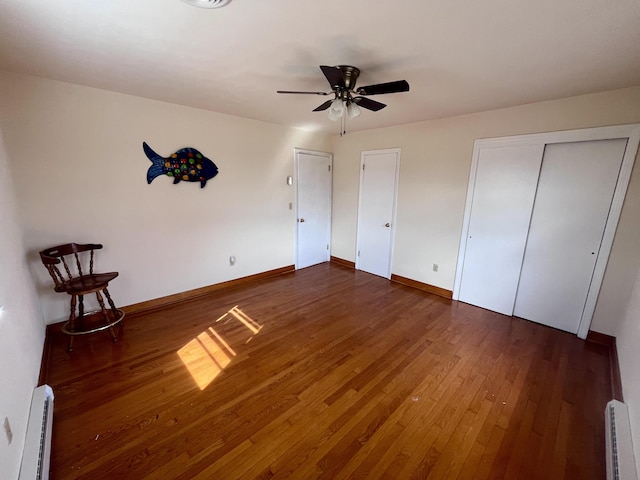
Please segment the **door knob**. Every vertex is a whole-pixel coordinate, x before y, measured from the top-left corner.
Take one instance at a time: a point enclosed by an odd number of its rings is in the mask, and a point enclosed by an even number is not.
[[[304,223],[305,222],[304,218],[303,218],[299,219],[300,224],[301,223]]]
[[[387,223],[383,226],[387,227],[390,227],[390,223]]]

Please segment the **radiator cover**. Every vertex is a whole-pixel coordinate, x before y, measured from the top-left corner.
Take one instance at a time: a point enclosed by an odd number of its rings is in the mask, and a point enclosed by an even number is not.
[[[53,390],[47,385],[42,385],[34,390],[32,397],[24,449],[20,471],[19,480],[48,480],[49,476],[53,414]]]
[[[605,409],[606,460],[607,476],[607,480],[637,480],[637,475],[634,456],[629,418],[627,405],[616,400],[612,400],[607,405]]]

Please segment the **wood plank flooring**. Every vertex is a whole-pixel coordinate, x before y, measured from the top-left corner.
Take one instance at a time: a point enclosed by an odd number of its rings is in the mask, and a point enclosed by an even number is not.
[[[106,333],[79,338],[71,355],[65,351],[66,337],[54,331],[46,377],[55,394],[51,479],[377,479],[604,479],[604,408],[610,397],[608,356],[605,347],[585,342],[572,335],[449,300],[358,271],[327,263],[148,313],[127,317],[120,342],[113,344]]]

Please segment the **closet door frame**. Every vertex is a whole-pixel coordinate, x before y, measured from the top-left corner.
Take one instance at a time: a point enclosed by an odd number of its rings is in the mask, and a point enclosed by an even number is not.
[[[506,137],[479,139],[474,142],[474,146],[463,220],[453,293],[453,299],[458,301],[462,277],[476,177],[480,152],[483,148],[496,148],[510,146],[543,145],[597,140],[620,139],[627,139],[627,144],[613,197],[610,211],[605,227],[600,250],[577,333],[578,338],[586,339],[588,333],[613,242],[634,163],[640,141],[640,123],[626,125],[602,127]]]

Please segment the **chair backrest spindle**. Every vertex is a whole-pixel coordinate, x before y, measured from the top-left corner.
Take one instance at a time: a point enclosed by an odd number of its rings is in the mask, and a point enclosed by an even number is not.
[[[56,290],[63,290],[64,288],[65,279],[64,278],[57,267],[53,264],[44,264],[48,272],[52,278],[54,282],[55,287],[53,288]]]
[[[71,270],[64,256],[61,256],[60,259],[62,262],[67,274],[68,280],[71,280],[73,277]]]
[[[83,275],[82,269],[82,265],[77,251],[74,251],[74,256],[76,261],[76,265],[79,277]]]

